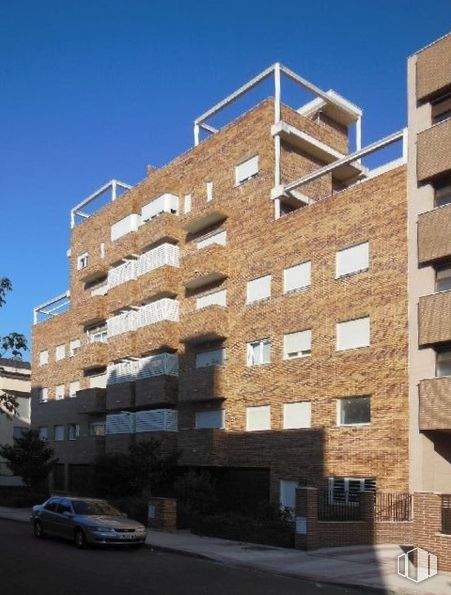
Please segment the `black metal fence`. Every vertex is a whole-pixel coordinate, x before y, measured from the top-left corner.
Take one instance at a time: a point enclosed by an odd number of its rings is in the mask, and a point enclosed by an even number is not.
[[[329,489],[325,489],[321,490],[318,490],[318,521],[357,521],[361,520],[361,509],[359,501],[353,502],[348,501],[344,498],[339,500],[333,498],[333,495]]]
[[[412,520],[413,504],[413,498],[411,494],[405,493],[391,493],[377,492],[375,499],[375,521],[395,521],[400,522]]]
[[[442,495],[441,500],[442,498],[441,507],[441,532],[445,534],[451,535],[451,495]]]

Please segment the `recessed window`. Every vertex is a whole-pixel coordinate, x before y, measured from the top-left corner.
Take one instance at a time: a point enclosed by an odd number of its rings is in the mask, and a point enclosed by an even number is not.
[[[271,343],[269,339],[262,339],[264,340],[255,341],[247,344],[247,366],[256,366],[264,364],[270,363],[271,357]]]
[[[87,267],[89,263],[89,256],[87,252],[85,252],[77,257],[77,270],[81,270]]]
[[[451,262],[436,268],[436,278],[435,291],[438,292],[447,290],[451,289]]]
[[[211,350],[199,353],[196,356],[196,368],[199,368],[213,366],[220,366],[224,365],[225,361],[225,349],[218,349],[216,350]]]
[[[358,504],[360,501],[360,492],[376,492],[376,480],[373,478],[338,477],[330,477],[328,481],[329,499],[330,503],[337,503]]]
[[[336,252],[336,277],[339,277],[357,273],[368,269],[369,263],[369,246],[368,242],[365,242]]]
[[[68,439],[71,440],[75,440],[79,438],[80,434],[80,425],[77,423],[72,423],[68,425]]]
[[[225,414],[224,410],[215,410],[211,411],[203,411],[195,413],[195,429],[205,429],[209,428],[216,429],[223,429],[225,424]]]
[[[39,353],[39,364],[40,366],[47,365],[48,363],[48,350],[44,350]]]
[[[70,398],[74,398],[78,395],[76,394],[80,389],[80,382],[78,381],[74,381],[69,384],[69,396]]]
[[[55,389],[55,398],[58,400],[64,399],[65,393],[65,385],[57,385]]]
[[[311,401],[303,401],[305,402],[289,403],[283,404],[283,429],[290,429],[311,428]]]
[[[259,169],[259,157],[260,156],[256,155],[239,164],[235,168],[235,184],[239,185],[252,178],[258,175]]]
[[[70,357],[72,357],[76,355],[79,351],[80,349],[81,343],[79,339],[73,339],[75,340],[71,340],[69,346],[69,351]]]
[[[64,425],[55,425],[54,428],[54,440],[57,441],[64,441],[65,435],[65,429]]]
[[[225,246],[227,242],[227,233],[225,229],[220,229],[208,234],[197,240],[197,249],[200,250],[214,244],[221,245]]]
[[[279,487],[279,494],[280,496],[279,501],[281,509],[287,509],[294,515],[296,499],[296,490],[299,485],[299,481],[287,480],[280,480]]]
[[[301,289],[311,286],[311,261],[306,261],[308,262],[301,263],[288,268],[284,269],[284,293]]]
[[[369,424],[371,420],[370,407],[370,397],[366,396],[346,398],[341,398],[337,400],[337,425],[341,426],[358,425],[365,425]]]
[[[102,323],[102,324],[91,327],[86,330],[87,335],[89,343],[100,342],[106,342],[108,338],[108,334],[107,327],[106,323]]]
[[[39,391],[39,402],[44,403],[48,401],[48,388],[40,388]]]
[[[271,275],[266,275],[253,280],[247,283],[247,304],[257,301],[270,297],[271,293]]]
[[[439,207],[447,205],[451,203],[451,177],[447,176],[446,178],[442,178],[434,184],[434,203],[435,207]]]
[[[305,330],[284,335],[284,359],[294,359],[309,356],[311,353],[311,344],[312,330]]]
[[[438,351],[436,355],[436,377],[444,377],[451,376],[451,348],[449,345],[448,348]]]
[[[336,328],[336,348],[340,351],[370,346],[370,321],[369,317],[364,317],[358,319],[337,323]]]
[[[104,372],[100,374],[91,375],[89,378],[89,384],[90,388],[106,388],[107,376],[106,372]]]
[[[56,361],[59,361],[65,358],[65,344],[61,344],[56,347],[55,353],[55,357]]]
[[[91,436],[104,436],[105,434],[105,422],[103,421],[100,421],[96,422],[89,422],[88,428],[90,437]]]
[[[200,309],[211,306],[215,305],[223,307],[226,307],[227,290],[223,289],[224,290],[215,291],[199,297],[196,300],[196,309]]]
[[[49,440],[48,439],[48,427],[46,426],[41,426],[38,428],[39,436],[40,440],[45,441]]]
[[[271,430],[271,410],[270,406],[257,406],[253,407],[246,407],[246,431],[256,431]]]
[[[213,200],[213,182],[210,181],[206,183],[206,186],[207,202]]]
[[[185,194],[184,197],[184,214],[188,214],[191,210],[192,206],[192,198],[191,194]]]
[[[434,100],[431,104],[431,114],[432,124],[436,124],[447,119],[451,117],[451,92]]]

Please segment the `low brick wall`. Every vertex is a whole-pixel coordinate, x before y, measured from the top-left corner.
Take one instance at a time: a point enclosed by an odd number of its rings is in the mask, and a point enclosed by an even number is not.
[[[172,531],[177,529],[177,503],[175,499],[169,498],[164,498],[150,497],[148,503],[148,527],[160,530]]]

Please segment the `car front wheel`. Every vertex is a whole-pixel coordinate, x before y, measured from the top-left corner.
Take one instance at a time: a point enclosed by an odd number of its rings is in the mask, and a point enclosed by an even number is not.
[[[35,537],[40,538],[46,537],[43,529],[42,524],[40,521],[35,521],[33,527],[33,532]]]
[[[81,529],[76,529],[74,534],[74,538],[75,544],[79,549],[84,549],[88,546],[87,545],[86,537],[84,533]]]

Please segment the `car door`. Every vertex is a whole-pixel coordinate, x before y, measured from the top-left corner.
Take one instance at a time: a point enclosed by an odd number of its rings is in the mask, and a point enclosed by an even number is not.
[[[57,508],[55,521],[56,525],[56,531],[59,536],[65,538],[71,539],[73,536],[73,509],[70,499],[64,498],[60,500]]]
[[[57,534],[57,508],[60,502],[60,498],[53,497],[48,500],[44,506],[39,516],[41,521],[44,532],[51,534]]]

